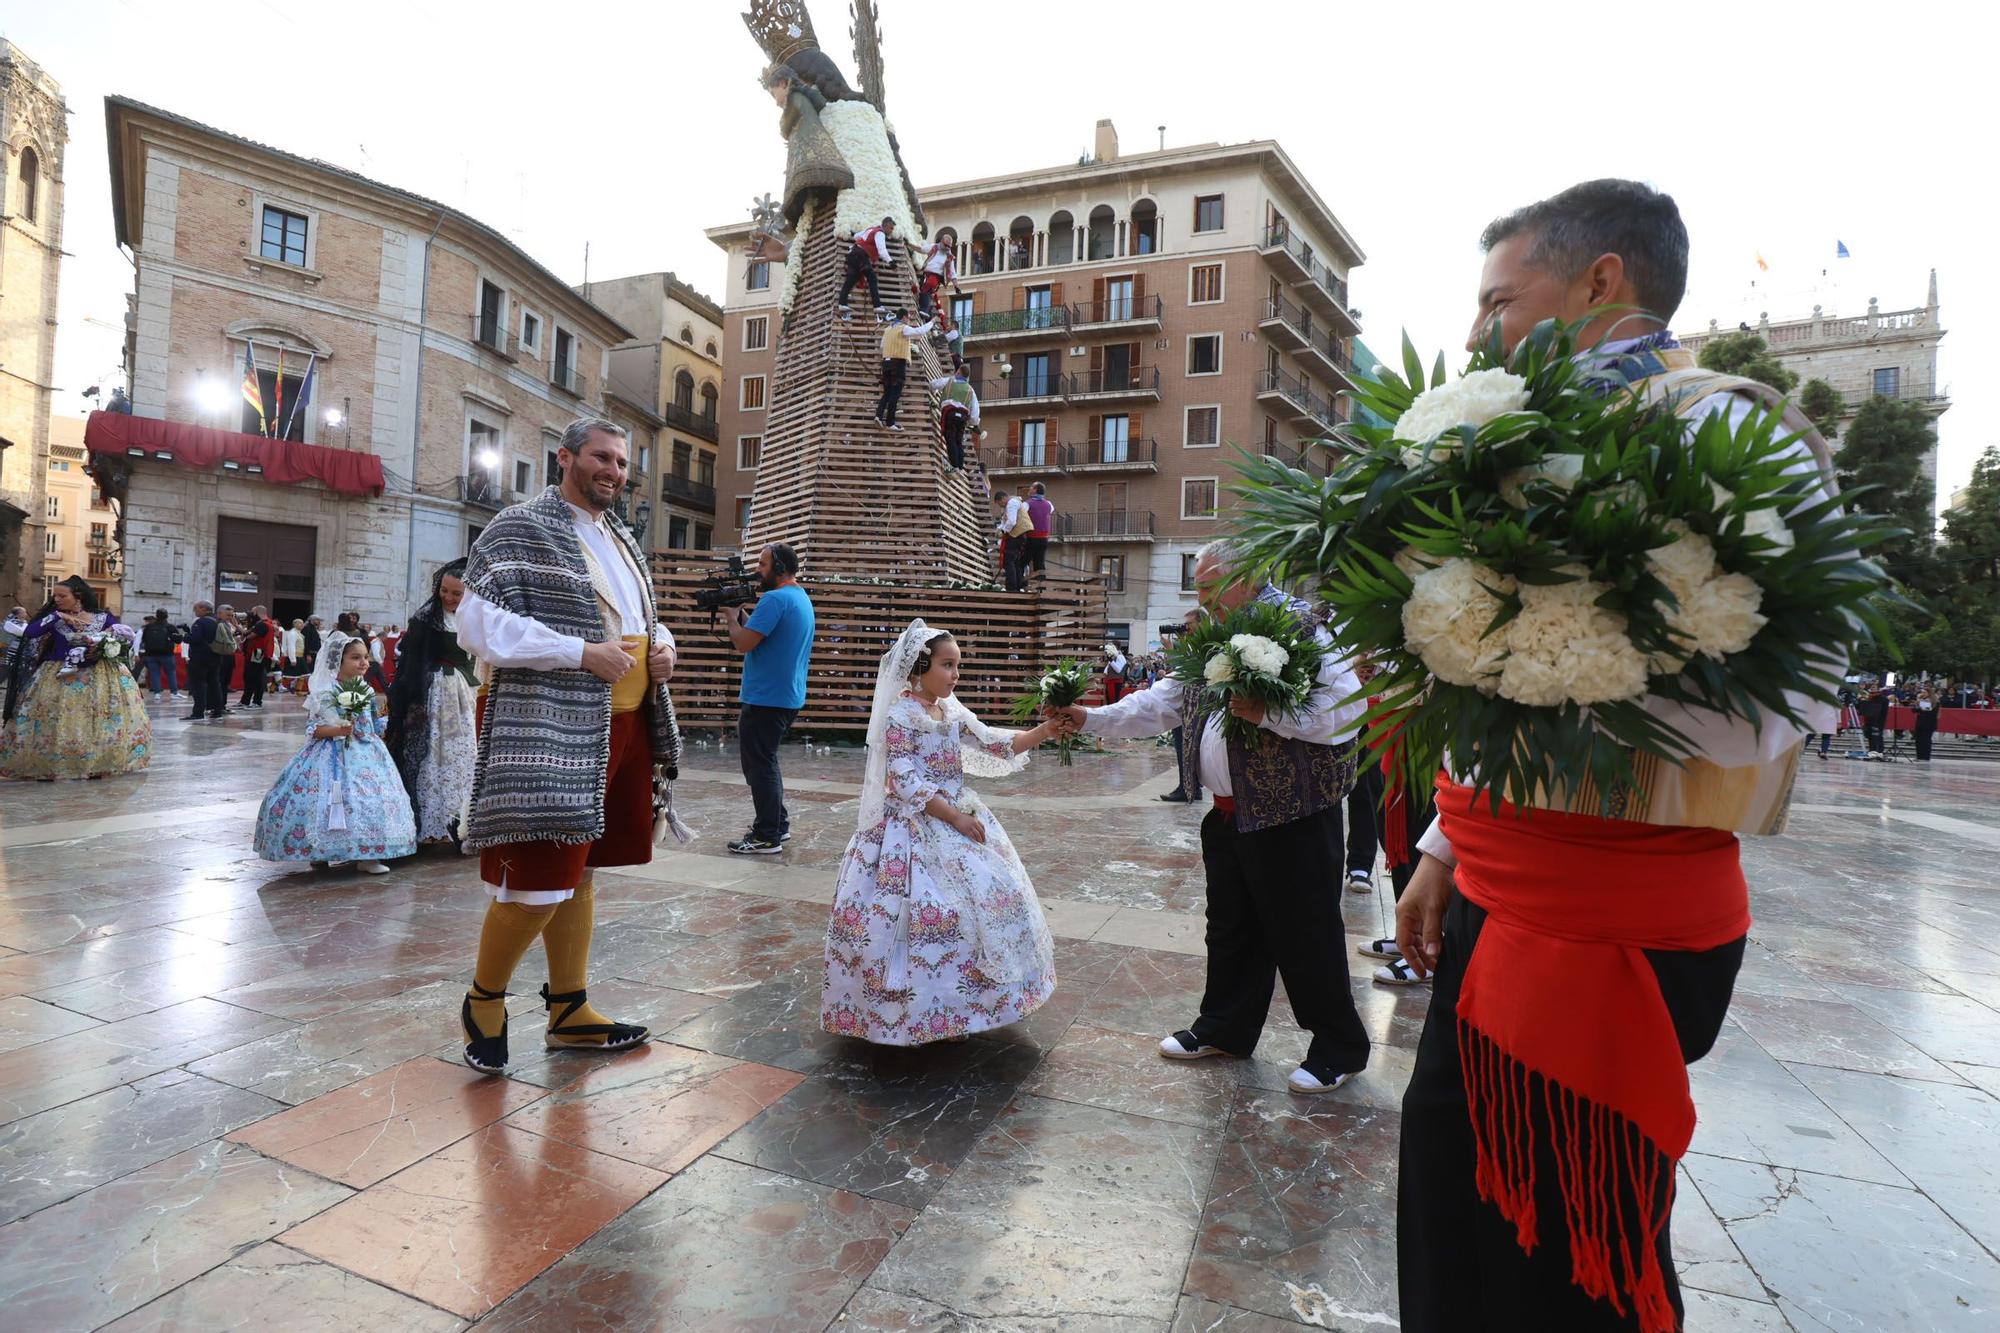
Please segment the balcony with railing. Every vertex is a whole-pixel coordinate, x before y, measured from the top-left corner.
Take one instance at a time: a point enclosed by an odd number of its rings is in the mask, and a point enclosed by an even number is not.
[[[1292,233],[1287,223],[1280,221],[1267,225],[1259,247],[1261,253],[1285,281],[1295,283],[1310,280],[1310,252]]]
[[[1101,301],[1076,303],[1070,329],[1077,335],[1100,332],[1124,333],[1158,331],[1163,327],[1163,300],[1157,293],[1139,296],[1112,297]]]
[[[498,314],[474,314],[470,316],[472,340],[481,348],[511,362],[518,361],[521,350],[518,335],[508,330]]]
[[[1356,387],[1356,372],[1351,358],[1340,342],[1331,332],[1308,323],[1301,331],[1305,343],[1296,353],[1309,369],[1314,369],[1350,388]]]
[[[556,363],[551,368],[550,381],[556,388],[576,398],[584,398],[586,393],[586,381],[580,370],[571,365]]]
[[[1263,302],[1258,328],[1273,344],[1286,351],[1299,351],[1308,345],[1312,336],[1311,315],[1300,307],[1279,297],[1269,297]]]
[[[1100,510],[1095,512],[1061,513],[1054,536],[1059,541],[1079,543],[1152,543],[1155,539],[1155,515],[1150,511],[1124,510]]]
[[[1263,448],[1264,455],[1295,469],[1316,477],[1324,477],[1327,469],[1305,449],[1291,446],[1275,441],[1266,441]]]
[[[712,443],[718,441],[718,423],[714,417],[704,415],[691,408],[675,403],[667,403],[660,414],[670,427],[695,435]]]
[[[1073,448],[1052,439],[1037,443],[1003,445],[996,451],[981,447],[981,456],[986,460],[986,472],[989,477],[1024,475],[1049,475],[1066,471],[1068,458],[1074,452]]]
[[[1031,373],[1024,370],[1017,370],[1006,378],[990,377],[981,380],[975,388],[983,411],[1038,406],[1060,405],[1072,390],[1071,378],[1053,371]]]
[[[1361,329],[1349,310],[1349,292],[1347,282],[1316,256],[1310,245],[1291,231],[1288,224],[1281,222],[1267,227],[1260,250],[1281,278],[1297,289],[1302,300],[1309,302],[1337,326],[1341,336],[1356,334]]]
[[[1020,341],[1046,340],[1066,336],[1071,324],[1070,306],[1057,304],[976,313],[967,323],[963,331],[967,344],[997,345]]]
[[[458,497],[462,502],[487,508],[497,510],[513,501],[497,477],[490,472],[479,470],[459,478]]]
[[[1312,416],[1310,404],[1313,396],[1304,381],[1280,369],[1268,369],[1256,380],[1256,398],[1270,407],[1275,407],[1291,413],[1295,418],[1308,419]]]
[[[1161,396],[1161,378],[1159,367],[1137,366],[1123,369],[1103,369],[1087,371],[1074,376],[1069,395],[1072,401],[1108,402],[1113,401],[1159,401]]]
[[[1158,471],[1158,439],[1147,437],[1122,439],[1097,439],[1070,448],[1065,470],[1078,473],[1144,472],[1149,473]]]
[[[672,473],[662,476],[661,491],[662,500],[714,514],[716,508],[716,490],[714,486]]]
[[[1313,259],[1310,264],[1310,280],[1299,285],[1298,289],[1304,299],[1316,306],[1338,326],[1343,335],[1358,334],[1361,328],[1349,309],[1349,289],[1346,280],[1339,277],[1323,262]]]

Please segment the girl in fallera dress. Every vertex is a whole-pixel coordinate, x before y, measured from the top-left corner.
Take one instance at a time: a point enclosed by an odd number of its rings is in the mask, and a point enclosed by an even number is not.
[[[367,874],[388,873],[387,859],[414,854],[416,847],[414,815],[405,789],[380,735],[383,725],[376,699],[370,693],[365,715],[356,718],[343,713],[333,700],[338,687],[363,681],[370,662],[367,642],[335,632],[326,638],[310,682],[307,706],[308,741],[303,750],[288,764],[262,803],[256,823],[255,848],[263,859],[279,862],[309,862],[321,866],[350,863]]]
[[[142,770],[150,760],[151,728],[131,667],[137,651],[137,636],[99,606],[94,589],[80,577],[73,576],[55,585],[49,601],[25,627],[5,687],[4,709],[0,709],[0,777],[41,780],[92,779]]]
[[[868,735],[868,758],[857,829],[841,861],[828,931],[821,1025],[830,1032],[893,1047],[964,1037],[1024,1019],[1048,999],[1055,986],[1052,939],[1026,870],[996,817],[965,783],[965,775],[996,776],[1020,770],[1032,750],[1059,733],[1053,721],[1019,733],[988,729],[954,697],[961,651],[951,635],[917,620],[882,659]]]

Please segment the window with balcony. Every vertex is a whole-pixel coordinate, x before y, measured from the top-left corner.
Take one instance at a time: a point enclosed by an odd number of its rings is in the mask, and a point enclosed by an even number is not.
[[[260,245],[260,255],[265,258],[302,267],[306,264],[308,220],[306,216],[266,204],[262,211]]]
[[[1181,517],[1185,519],[1212,519],[1216,517],[1218,478],[1203,478],[1185,478],[1182,483]]]
[[[741,378],[739,407],[746,411],[763,409],[765,405],[765,395],[766,377],[762,375],[746,375]]]
[[[971,295],[951,298],[949,310],[951,320],[954,326],[962,331],[970,329],[974,316],[975,301]]]
[[[1020,422],[1020,467],[1043,467],[1047,465],[1047,421],[1042,418]]]
[[[704,451],[697,455],[696,464],[695,479],[699,484],[711,487],[715,486],[716,460],[715,455]]]
[[[1106,279],[1104,283],[1104,305],[1100,316],[1107,322],[1133,319],[1135,312],[1135,279],[1129,276]]]
[[[1194,265],[1190,269],[1190,285],[1189,304],[1203,304],[1223,301],[1223,265],[1219,264]]]
[[[1102,416],[1099,437],[1099,460],[1106,464],[1128,462],[1130,449],[1130,416],[1122,414]]]
[[[759,351],[768,348],[769,316],[758,316],[745,319],[743,349],[747,351]]]
[[[523,310],[521,316],[520,342],[523,349],[532,354],[539,355],[541,351],[542,334],[542,322],[539,316],[527,310]]]
[[[713,383],[705,383],[700,390],[701,401],[700,412],[701,417],[708,422],[713,423],[717,420],[718,390]]]
[[[109,536],[109,526],[104,523],[91,523],[88,541],[92,547],[103,547],[108,544]]]
[[[1054,324],[1053,301],[1053,288],[1047,284],[1024,288],[1024,302],[1023,329],[1048,329]]]
[[[1875,396],[1894,398],[1899,396],[1900,384],[1900,366],[1874,369],[1872,380],[1872,391]]]
[[[1187,375],[1213,375],[1221,373],[1221,334],[1216,334],[1191,335],[1188,341]]]
[[[738,469],[743,471],[754,470],[759,466],[761,451],[761,435],[747,435],[738,438]]]
[[[259,411],[245,400],[238,424],[241,433],[262,435],[298,442],[304,442],[308,412],[297,410],[303,376],[290,374],[280,377],[275,369],[258,368],[256,372],[264,415],[260,417]]]
[[[688,544],[689,528],[689,520],[679,515],[670,516],[668,529],[667,546],[673,549],[685,548]]]
[[[1051,265],[1073,263],[1075,256],[1075,222],[1072,214],[1065,210],[1052,215],[1048,225],[1047,258]]]
[[[1049,353],[1034,353],[1022,357],[1022,367],[1016,382],[1016,391],[1013,396],[1026,397],[1046,396],[1052,392],[1052,359]]]
[[[1224,197],[1219,194],[1196,197],[1194,204],[1193,230],[1197,233],[1220,231],[1224,226]]]
[[[695,381],[690,372],[683,368],[676,371],[674,378],[673,395],[673,406],[691,413],[694,409]]]
[[[1184,446],[1190,448],[1209,448],[1219,446],[1219,428],[1220,406],[1210,405],[1185,408],[1184,435]]]
[[[685,479],[690,479],[693,459],[692,447],[686,443],[676,442],[672,447],[672,475]]]
[[[111,577],[110,558],[108,554],[101,552],[92,552],[87,557],[88,577],[95,579],[104,579]]]
[[[1099,205],[1092,210],[1088,217],[1086,245],[1086,255],[1089,260],[1109,259],[1116,255],[1116,216],[1110,205]]]
[[[976,224],[971,234],[969,253],[969,263],[965,266],[969,272],[975,275],[989,274],[995,271],[997,250],[994,229],[990,221]]]
[[[712,527],[708,524],[696,522],[693,527],[693,534],[692,543],[695,550],[712,550]]]
[[[1133,206],[1129,222],[1128,252],[1135,255],[1149,255],[1158,252],[1160,248],[1159,218],[1157,205],[1151,199],[1143,199]]]
[[[572,392],[581,394],[581,387],[577,369],[577,341],[570,332],[559,327],[554,331],[553,350],[551,361],[551,378],[554,383]]]
[[[770,285],[770,262],[765,260],[756,260],[749,264],[746,283],[747,289],[752,291],[767,290]]]
[[[1103,581],[1107,592],[1122,592],[1125,586],[1124,579],[1125,557],[1121,555],[1102,555],[1097,558],[1096,572]]]

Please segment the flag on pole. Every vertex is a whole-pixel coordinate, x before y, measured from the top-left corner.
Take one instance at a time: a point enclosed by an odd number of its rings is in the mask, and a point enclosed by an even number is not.
[[[274,402],[269,425],[269,433],[275,436],[279,434],[279,424],[283,417],[284,348],[281,343],[278,354],[278,365],[274,380]]]
[[[1768,272],[1769,266],[1760,251],[1755,253],[1755,261],[1760,271]]]
[[[1851,257],[1850,252],[1843,242],[1837,239],[1836,244],[1836,258],[1841,259],[1846,259]]]
[[[261,387],[253,357],[254,345],[247,337],[244,363],[244,377],[241,389],[244,400],[257,414],[259,433],[266,433],[268,429],[261,393]]]
[[[308,406],[315,382],[316,366],[316,352],[310,355],[308,368],[290,414],[287,419],[280,438],[289,438],[292,421]]]

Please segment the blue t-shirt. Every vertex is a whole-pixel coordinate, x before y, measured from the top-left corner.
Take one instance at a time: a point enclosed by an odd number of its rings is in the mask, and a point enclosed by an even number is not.
[[[808,663],[816,622],[813,605],[803,588],[792,583],[762,594],[745,627],[764,636],[763,640],[746,654],[739,699],[745,704],[794,709],[804,707]]]

